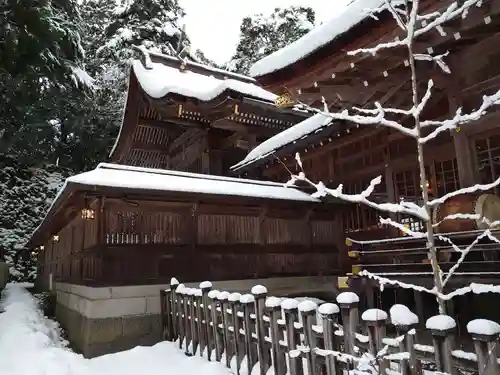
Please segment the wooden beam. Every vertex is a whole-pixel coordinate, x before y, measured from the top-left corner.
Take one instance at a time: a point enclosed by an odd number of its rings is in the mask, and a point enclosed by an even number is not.
[[[168,154],[172,153],[172,152],[180,146],[188,141],[193,138],[196,137],[203,136],[201,135],[206,134],[206,130],[198,128],[188,128],[176,138],[171,142],[168,148]]]

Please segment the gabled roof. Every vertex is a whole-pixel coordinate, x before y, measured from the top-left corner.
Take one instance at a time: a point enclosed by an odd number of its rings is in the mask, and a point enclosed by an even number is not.
[[[281,49],[271,54],[256,62],[250,69],[250,75],[254,77],[260,77],[269,74],[287,67],[314,53],[314,52],[327,45],[370,17],[369,11],[374,9],[379,8],[384,4],[385,0],[352,0],[345,8],[345,9],[328,21],[312,30],[301,38]]]

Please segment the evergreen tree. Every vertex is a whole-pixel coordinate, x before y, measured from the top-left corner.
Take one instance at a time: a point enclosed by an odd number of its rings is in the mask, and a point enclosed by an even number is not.
[[[19,257],[19,252],[23,247],[39,224],[55,195],[57,190],[61,185],[64,174],[61,169],[51,166],[44,168],[33,168],[28,165],[20,163],[11,158],[1,157],[0,163],[0,249],[7,263],[16,265],[10,269],[13,280],[20,281],[33,281],[36,273],[35,255],[26,253]]]
[[[179,27],[178,22],[185,14],[177,0],[122,0],[120,4],[115,10],[113,16],[105,29],[106,42],[98,51],[98,55],[126,64],[134,54],[132,46],[142,46],[149,50],[171,55],[175,54],[181,40],[187,48],[189,43],[183,30]]]
[[[228,65],[228,69],[244,74],[248,74],[249,69],[252,64],[267,55],[282,48],[306,34],[313,28],[315,20],[315,14],[313,9],[309,7],[301,7],[294,6],[284,9],[277,7],[270,16],[266,16],[259,14],[249,17],[244,18],[240,27],[240,41],[237,47],[236,52]]]
[[[72,85],[71,77],[79,80],[82,76],[78,65],[84,53],[80,41],[78,24],[79,16],[76,2],[72,0],[40,0],[35,2],[28,0],[0,0],[0,12],[2,19],[0,23],[0,96],[2,103],[0,107],[0,153],[8,153],[34,161],[42,154],[50,154],[50,146],[42,139],[49,139],[52,133],[49,123],[50,100],[56,90],[59,95]],[[36,153],[25,151],[23,146],[31,142],[36,146]],[[51,95],[47,95],[50,89]]]

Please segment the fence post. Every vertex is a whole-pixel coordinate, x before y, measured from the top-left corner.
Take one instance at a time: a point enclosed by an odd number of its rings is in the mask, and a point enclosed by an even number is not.
[[[230,305],[232,313],[231,314],[232,319],[233,335],[232,350],[236,365],[236,371],[237,375],[240,373],[241,362],[244,356],[244,352],[242,353],[243,346],[240,331],[241,326],[238,314],[239,310],[241,294],[239,293],[231,293],[228,298]]]
[[[265,301],[267,294],[267,289],[261,285],[257,285],[252,288],[251,291],[255,299],[256,330],[257,338],[257,347],[258,357],[260,369],[260,375],[266,375],[268,369],[270,364],[270,358],[269,351],[267,348],[267,344],[265,339],[266,335],[266,328],[264,323]]]
[[[221,293],[217,290],[211,290],[208,295],[211,300],[211,311],[212,329],[214,340],[215,356],[215,360],[220,363],[222,352],[222,347],[221,338],[218,327],[219,323],[219,316],[217,311],[218,299],[218,295]],[[211,352],[210,355],[211,357]]]
[[[344,350],[347,354],[354,355],[355,337],[356,330],[358,325],[358,313],[359,297],[355,293],[351,292],[342,292],[337,297],[337,302],[340,307],[342,318],[344,338]]]
[[[245,294],[241,296],[240,301],[243,306],[244,321],[244,343],[245,351],[247,358],[247,373],[251,374],[254,366],[257,362],[257,357],[256,359],[255,353],[252,334],[253,334],[251,316],[255,300],[254,296],[250,294]]]
[[[426,321],[426,328],[431,330],[435,352],[435,358],[438,371],[445,372],[452,375],[456,375],[457,373],[456,369],[453,365],[452,356],[451,352],[452,352],[454,344],[453,332],[456,327],[456,323],[454,319],[447,315],[437,315],[430,318]]]
[[[388,317],[387,313],[385,311],[378,309],[369,309],[362,313],[361,318],[365,324],[368,333],[369,339],[369,343],[370,351],[375,358],[379,352],[384,346],[382,341],[386,334],[386,321]],[[378,364],[379,362],[379,373],[385,373],[388,366],[388,362],[385,358],[380,358]]]
[[[168,303],[168,295],[170,294],[170,290],[160,290],[160,298],[161,314],[160,319],[161,317],[161,341],[168,340],[170,339],[169,331],[170,323],[169,325],[170,315],[170,311]]]
[[[177,304],[178,320],[177,318],[178,323],[179,339],[179,348],[182,350],[184,344],[186,339],[186,332],[184,324],[184,300],[183,291],[185,288],[184,284],[179,284],[176,288],[175,293]]]
[[[286,329],[286,338],[287,342],[288,352],[289,354],[292,350],[296,350],[298,345],[300,344],[300,335],[295,328],[295,323],[298,322],[298,308],[299,302],[294,299],[286,299],[281,303],[281,307],[284,311],[285,315]],[[302,357],[292,357],[288,355],[290,375],[303,375]]]
[[[219,294],[218,299],[221,304],[222,327],[223,337],[223,345],[226,362],[226,365],[229,369],[230,367],[231,356],[232,357],[230,340],[229,325],[230,321],[228,312],[229,302],[228,303],[229,293],[224,291]]]
[[[316,374],[316,357],[314,351],[316,344],[316,339],[312,327],[315,324],[316,316],[317,305],[314,301],[306,300],[299,303],[298,309],[302,317],[303,330],[304,338],[304,343],[306,347],[309,347],[309,351],[305,355],[307,363],[308,369],[308,374]]]
[[[187,348],[187,352],[194,356],[196,351],[197,337],[197,332],[195,324],[195,308],[194,303],[196,290],[192,288],[187,288],[185,295],[187,300],[188,306],[187,304],[188,318],[187,323],[190,336],[190,344]],[[189,347],[191,347],[191,351],[190,353]]]
[[[204,346],[202,322],[202,306],[201,308],[202,300],[202,293],[201,289],[194,289],[193,298],[194,303],[193,306],[193,314],[192,319],[194,323],[196,338],[195,342],[196,346],[193,350],[193,355],[199,350],[199,354],[202,358]]]
[[[469,322],[467,325],[467,331],[471,334],[474,341],[474,345],[478,360],[478,365],[479,375],[496,375],[500,374],[500,367],[498,363],[497,352],[497,347],[500,330],[500,326],[498,323],[484,319],[477,319]]]
[[[281,299],[276,297],[268,297],[265,303],[266,309],[269,314],[270,320],[271,342],[272,358],[272,362],[275,375],[286,375],[286,367],[285,356],[281,348],[280,342],[283,338],[283,334],[278,322],[281,318]]]
[[[177,306],[176,299],[175,290],[179,284],[179,282],[174,276],[170,282],[170,292],[166,295],[167,300],[167,304],[169,304],[171,317],[170,316],[170,320],[166,320],[168,325],[170,322],[170,328],[168,332],[170,333],[170,339],[173,343],[178,337],[177,316]]]
[[[390,309],[390,314],[391,324],[395,326],[397,331],[398,336],[404,336],[404,340],[400,341],[399,348],[401,352],[408,352],[409,356],[409,359],[400,361],[401,375],[420,375],[422,371],[420,363],[417,359],[414,347],[415,341],[415,335],[416,333],[414,328],[419,325],[419,319],[417,315],[411,311],[407,306],[400,304],[395,304]]]
[[[336,321],[335,315],[339,313],[339,308],[336,304],[330,303],[325,303],[319,306],[318,312],[321,316],[322,320],[323,334],[324,344],[325,350],[334,351],[334,325]],[[332,354],[326,356],[325,360],[326,366],[326,375],[337,375],[337,364],[336,357]],[[339,370],[338,375],[342,374]]]
[[[207,353],[207,359],[211,362],[211,352],[213,349],[212,335],[212,331],[210,327],[211,318],[209,308],[210,301],[209,294],[212,288],[212,283],[208,281],[203,281],[205,282],[200,283],[200,288],[202,292],[202,315],[201,319],[202,323],[204,340],[204,348],[202,348],[200,355],[203,356],[203,350],[206,349]]]

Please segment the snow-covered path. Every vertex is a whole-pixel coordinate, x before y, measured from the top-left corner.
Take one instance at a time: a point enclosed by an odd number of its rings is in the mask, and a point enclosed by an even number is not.
[[[174,375],[178,374],[229,375],[231,371],[219,363],[211,363],[198,357],[187,357],[171,343],[167,342],[160,343],[153,347],[140,347],[124,352],[104,356],[88,360],[79,355],[72,352],[67,348],[67,343],[61,339],[57,323],[44,317],[38,308],[35,299],[21,286],[14,284],[9,284],[3,294],[2,307],[4,312],[0,314],[0,374],[5,375],[107,375],[118,374],[122,375],[163,374]]]

